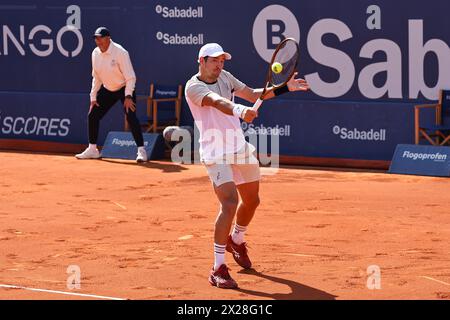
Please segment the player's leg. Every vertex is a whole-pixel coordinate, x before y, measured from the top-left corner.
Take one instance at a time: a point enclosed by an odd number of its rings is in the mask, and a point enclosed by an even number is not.
[[[99,131],[100,121],[118,100],[114,93],[109,91],[102,86],[97,95],[97,100],[98,106],[93,107],[88,114],[88,133],[89,145],[87,149],[82,153],[76,155],[77,159],[82,159],[99,158],[100,156],[99,152],[97,148],[97,142]]]
[[[237,288],[237,283],[231,277],[228,272],[225,262],[225,256],[226,246],[231,226],[235,216],[238,203],[238,194],[236,186],[233,181],[232,170],[230,165],[220,164],[206,166],[209,175],[213,183],[215,193],[220,204],[219,213],[215,221],[214,240],[214,266],[209,277],[209,282],[213,285],[222,288]]]
[[[235,243],[240,244],[243,242],[243,233],[245,233],[246,228],[250,223],[258,206],[260,205],[259,192],[260,170],[258,161],[252,152],[252,149],[247,148],[242,163],[239,163],[239,159],[232,167],[233,173],[233,178],[236,184],[241,200],[237,210],[236,224],[232,235]]]
[[[257,181],[251,182],[238,185],[237,188],[242,201],[239,204],[237,209],[236,224],[240,226],[245,227],[249,225],[253,217],[256,210],[260,203],[259,194],[259,184],[260,186],[259,180]],[[244,241],[238,241],[241,243]]]
[[[228,182],[223,184],[218,187],[214,187],[217,197],[220,203],[220,209],[215,224],[215,232],[214,239],[215,243],[221,245],[225,246],[226,245],[231,226],[235,216],[238,205],[238,194],[236,186],[233,182]]]
[[[100,106],[94,106],[88,115],[88,120],[89,142],[91,144],[96,144],[98,137],[100,124],[100,120],[104,117],[111,108],[118,100],[117,96],[112,92],[109,91],[103,87],[99,91],[97,95],[97,102]]]
[[[259,191],[259,181],[247,183],[238,185],[237,187],[241,200],[237,209],[237,217],[231,235],[229,235],[226,249],[232,254],[235,261],[242,267],[246,269],[251,268],[252,264],[248,254],[246,243],[244,240],[244,236],[251,221],[260,202],[258,193]]]
[[[244,238],[245,233],[254,216],[256,210],[260,203],[259,192],[260,169],[258,163],[246,163],[244,164],[236,164],[232,166],[234,180],[237,185],[237,189],[241,199],[237,211],[236,221],[227,243],[227,251],[231,252],[235,261],[242,267],[247,269],[251,267],[251,263]],[[257,162],[257,160],[252,158],[253,162]]]
[[[141,130],[141,126],[138,119],[136,114],[137,110],[135,111],[128,110],[127,113],[124,107],[124,111],[126,115],[126,119],[131,129],[132,134],[138,148],[137,161],[139,162],[143,162],[147,161],[147,156],[146,152],[144,148],[144,142],[143,135]],[[135,91],[132,97],[134,103],[137,109],[136,96]],[[121,102],[124,103],[124,95],[122,95]]]

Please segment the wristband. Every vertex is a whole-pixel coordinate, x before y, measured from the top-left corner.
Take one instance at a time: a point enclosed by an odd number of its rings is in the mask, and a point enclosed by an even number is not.
[[[245,106],[240,104],[234,104],[233,113],[236,116],[240,118],[242,118],[242,115],[245,110],[249,108]]]
[[[285,93],[289,92],[289,89],[287,85],[284,85],[284,86],[274,89],[274,91],[273,91],[275,96],[278,96]]]

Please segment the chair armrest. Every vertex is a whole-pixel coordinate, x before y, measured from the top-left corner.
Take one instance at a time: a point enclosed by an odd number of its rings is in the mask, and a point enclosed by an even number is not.
[[[423,104],[421,105],[415,105],[414,108],[414,117],[416,132],[419,130],[420,124],[420,119],[419,121],[420,115],[420,110],[423,109],[428,108],[432,108],[436,109],[436,114],[435,116],[436,120],[436,124],[439,124],[438,112],[438,108],[439,104]]]
[[[438,104],[423,104],[421,105],[415,105],[414,108],[416,109],[431,108],[437,108]]]
[[[179,100],[178,98],[154,98],[156,99],[152,99],[156,102],[167,102],[171,101],[175,102]]]
[[[142,95],[138,95],[136,98],[137,101],[146,101],[148,98],[148,96]]]

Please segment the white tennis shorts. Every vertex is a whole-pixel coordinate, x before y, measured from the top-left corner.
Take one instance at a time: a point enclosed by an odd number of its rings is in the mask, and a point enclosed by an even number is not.
[[[225,183],[233,182],[237,185],[258,181],[260,180],[260,173],[259,162],[254,154],[254,147],[246,143],[245,147],[240,151],[235,154],[226,156],[221,163],[205,164],[205,166],[211,181],[217,187]]]

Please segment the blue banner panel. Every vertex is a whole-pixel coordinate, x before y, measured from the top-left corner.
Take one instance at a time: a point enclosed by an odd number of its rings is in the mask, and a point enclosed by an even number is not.
[[[286,37],[298,39],[300,50],[299,75],[307,80],[312,88],[308,93],[291,93],[264,103],[260,116],[253,126],[255,133],[280,134],[280,155],[377,160],[390,160],[397,144],[413,143],[413,104],[435,102],[440,89],[450,89],[450,18],[450,2],[446,0],[427,1],[411,0],[406,7],[402,1],[370,0],[349,1],[323,0],[307,1],[285,0],[278,3],[269,0],[253,1],[229,0],[225,2],[193,0],[133,1],[107,0],[2,0],[0,5],[0,138],[79,143],[87,143],[86,117],[92,78],[91,54],[95,47],[93,32],[99,26],[106,26],[111,32],[112,40],[122,45],[129,53],[137,77],[136,92],[140,95],[148,95],[151,82],[162,85],[182,85],[198,71],[198,52],[201,46],[209,42],[218,42],[233,56],[224,68],[253,89],[263,86],[269,60],[277,44]],[[101,122],[100,146],[109,131],[123,130],[123,115],[120,107],[115,107]],[[193,119],[184,100],[181,115],[181,125],[193,125]],[[142,123],[149,120],[145,113],[145,101],[137,114]],[[173,117],[171,109],[161,108],[161,117]],[[233,17],[231,22],[223,17]]]
[[[137,76],[137,93],[145,93],[151,82],[166,84],[184,84],[197,70],[198,49],[207,42],[220,42],[234,57],[224,66],[250,86],[262,86],[267,64],[277,43],[285,37],[293,37],[298,40],[301,48],[300,74],[310,82],[312,89],[307,99],[324,99],[403,102],[414,100],[436,100],[438,90],[450,85],[450,21],[448,17],[450,2],[443,0],[433,0],[424,5],[423,1],[416,0],[408,1],[407,9],[402,1],[351,1],[320,0],[306,1],[284,0],[278,5],[269,0],[253,1],[229,0],[225,3],[213,1],[187,0],[170,1],[68,0],[3,0],[0,5],[0,69],[4,75],[0,80],[0,89],[6,91],[88,92],[90,88],[91,52],[96,47],[92,36],[96,26],[107,26],[111,31],[112,39],[129,51]],[[233,17],[232,22],[226,21],[222,17]],[[298,99],[297,94],[288,99]]]
[[[111,158],[132,160],[136,159],[137,151],[137,147],[131,132],[109,132],[106,138],[104,146],[100,155],[104,158]],[[153,160],[161,159],[164,155],[164,151],[165,145],[161,134],[151,134],[147,133],[143,134],[144,140],[144,147],[147,153],[148,159]]]
[[[427,146],[419,145],[412,145],[402,144],[397,146],[390,166],[389,173],[400,174],[422,175],[429,176],[450,177],[450,147]]]
[[[89,108],[89,96],[81,94],[62,94],[14,92],[0,92],[0,139],[18,139],[83,144],[88,142],[87,121],[87,115]],[[102,145],[107,133],[112,130],[123,130],[124,126],[124,117],[123,108],[119,102],[108,113],[101,121],[98,145]]]
[[[289,156],[320,157],[373,160],[390,160],[398,143],[414,143],[414,120],[413,106],[408,104],[345,103],[341,102],[297,101],[278,99],[276,98],[265,102],[259,110],[259,116],[252,124],[242,123],[241,125],[247,134],[259,134],[259,139],[264,138],[271,141],[270,135],[276,135],[279,140],[279,154]]]

